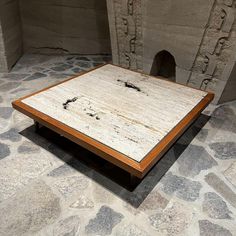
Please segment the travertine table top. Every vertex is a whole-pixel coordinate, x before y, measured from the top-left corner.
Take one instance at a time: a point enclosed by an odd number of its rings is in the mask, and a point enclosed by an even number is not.
[[[142,161],[145,156],[194,108],[207,94],[206,92],[194,89],[174,83],[128,70],[109,64],[36,94],[22,100],[23,103],[55,119],[80,132],[104,144],[138,162]]]

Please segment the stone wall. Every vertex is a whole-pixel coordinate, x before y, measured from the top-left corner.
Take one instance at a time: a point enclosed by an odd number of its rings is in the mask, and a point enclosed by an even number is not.
[[[187,74],[188,75],[198,51],[211,10],[214,0],[184,0],[172,1],[148,0],[147,2],[146,9],[143,16],[143,45],[144,49],[143,60],[143,70],[148,73],[150,72],[154,57],[159,51],[165,50],[172,54],[175,59],[177,68],[177,78],[179,73],[183,75]],[[199,10],[199,6],[201,6],[201,10]]]
[[[224,89],[228,82],[228,80],[233,71],[232,71],[235,64],[236,43],[235,18],[236,17],[235,2],[234,0],[215,0],[207,23],[197,55],[193,63],[190,74],[187,81],[188,85],[203,89],[212,91],[216,93],[215,101],[218,102],[223,94]]]
[[[113,62],[120,65],[128,68],[137,69],[146,73],[150,74],[156,55],[164,50],[172,55],[176,64],[176,81],[197,88],[214,92],[216,96],[213,102],[226,101],[236,98],[229,94],[236,89],[234,80],[235,72],[234,68],[235,64],[236,43],[235,36],[235,21],[236,13],[234,0],[172,0],[120,0],[107,0],[111,34],[112,40],[112,46]],[[132,15],[128,14],[131,8]]]
[[[107,0],[107,5],[108,9],[110,32],[112,41],[111,42],[112,47],[113,63],[121,65],[128,68],[142,70],[142,17],[143,1],[139,0],[134,1],[124,0]]]
[[[160,52],[166,52],[173,57],[175,72],[172,77],[178,82],[197,88],[214,92],[215,96],[214,103],[235,99],[236,53],[236,0],[123,0],[70,0],[0,0],[0,71],[8,71],[22,53],[22,45],[25,52],[48,53],[62,53],[93,54],[110,53],[110,44],[112,48],[113,63],[129,68],[153,74],[153,65],[161,67],[160,58],[156,60]],[[155,69],[156,76],[159,70]]]
[[[18,1],[16,0],[0,0],[0,72],[5,72],[9,70],[15,63],[21,55],[22,53],[21,27],[21,24],[19,14]]]
[[[7,65],[5,53],[5,45],[4,43],[2,31],[1,24],[0,25],[0,72],[4,72],[7,71],[8,68]]]
[[[110,42],[108,20],[106,4],[106,0],[40,0],[42,1],[34,0],[20,0],[20,6],[22,21],[24,50],[25,52],[56,53],[67,53],[90,54],[110,53]]]
[[[236,61],[233,62],[234,66],[228,79],[221,96],[219,100],[220,104],[221,103],[229,101],[234,100],[236,99]]]

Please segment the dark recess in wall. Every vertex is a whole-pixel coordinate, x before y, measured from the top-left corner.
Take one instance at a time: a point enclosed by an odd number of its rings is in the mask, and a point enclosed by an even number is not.
[[[150,74],[154,76],[161,76],[168,79],[172,81],[175,81],[176,73],[176,63],[174,58],[168,51],[164,50],[156,54],[155,58],[154,58]]]

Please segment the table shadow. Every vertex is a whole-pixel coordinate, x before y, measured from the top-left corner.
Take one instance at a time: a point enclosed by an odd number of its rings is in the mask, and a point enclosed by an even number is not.
[[[54,154],[58,158],[64,161],[68,165],[90,178],[94,181],[136,208],[138,208],[143,201],[158,183],[162,177],[176,161],[203,127],[210,118],[209,116],[202,114],[199,117],[174,144],[141,181],[138,181],[134,184],[130,185],[130,174],[78,145],[45,127],[40,128],[38,132],[35,132],[35,127],[32,125],[19,133],[44,149]]]

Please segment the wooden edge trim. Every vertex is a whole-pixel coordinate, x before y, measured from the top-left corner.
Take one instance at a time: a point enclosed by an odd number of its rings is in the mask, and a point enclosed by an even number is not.
[[[127,156],[115,150],[84,134],[62,123],[51,117],[46,115],[31,107],[25,104],[21,100],[17,100],[12,103],[13,108],[28,116],[34,120],[54,131],[59,134],[60,134],[79,145],[101,157],[119,167],[140,178],[142,177],[142,174],[139,163]]]
[[[177,140],[187,129],[197,118],[207,105],[213,100],[214,96],[214,94],[209,92],[198,104],[198,105],[193,108],[172,130],[158,143],[140,163],[140,166],[143,174],[142,179],[152,167],[164,154]]]

